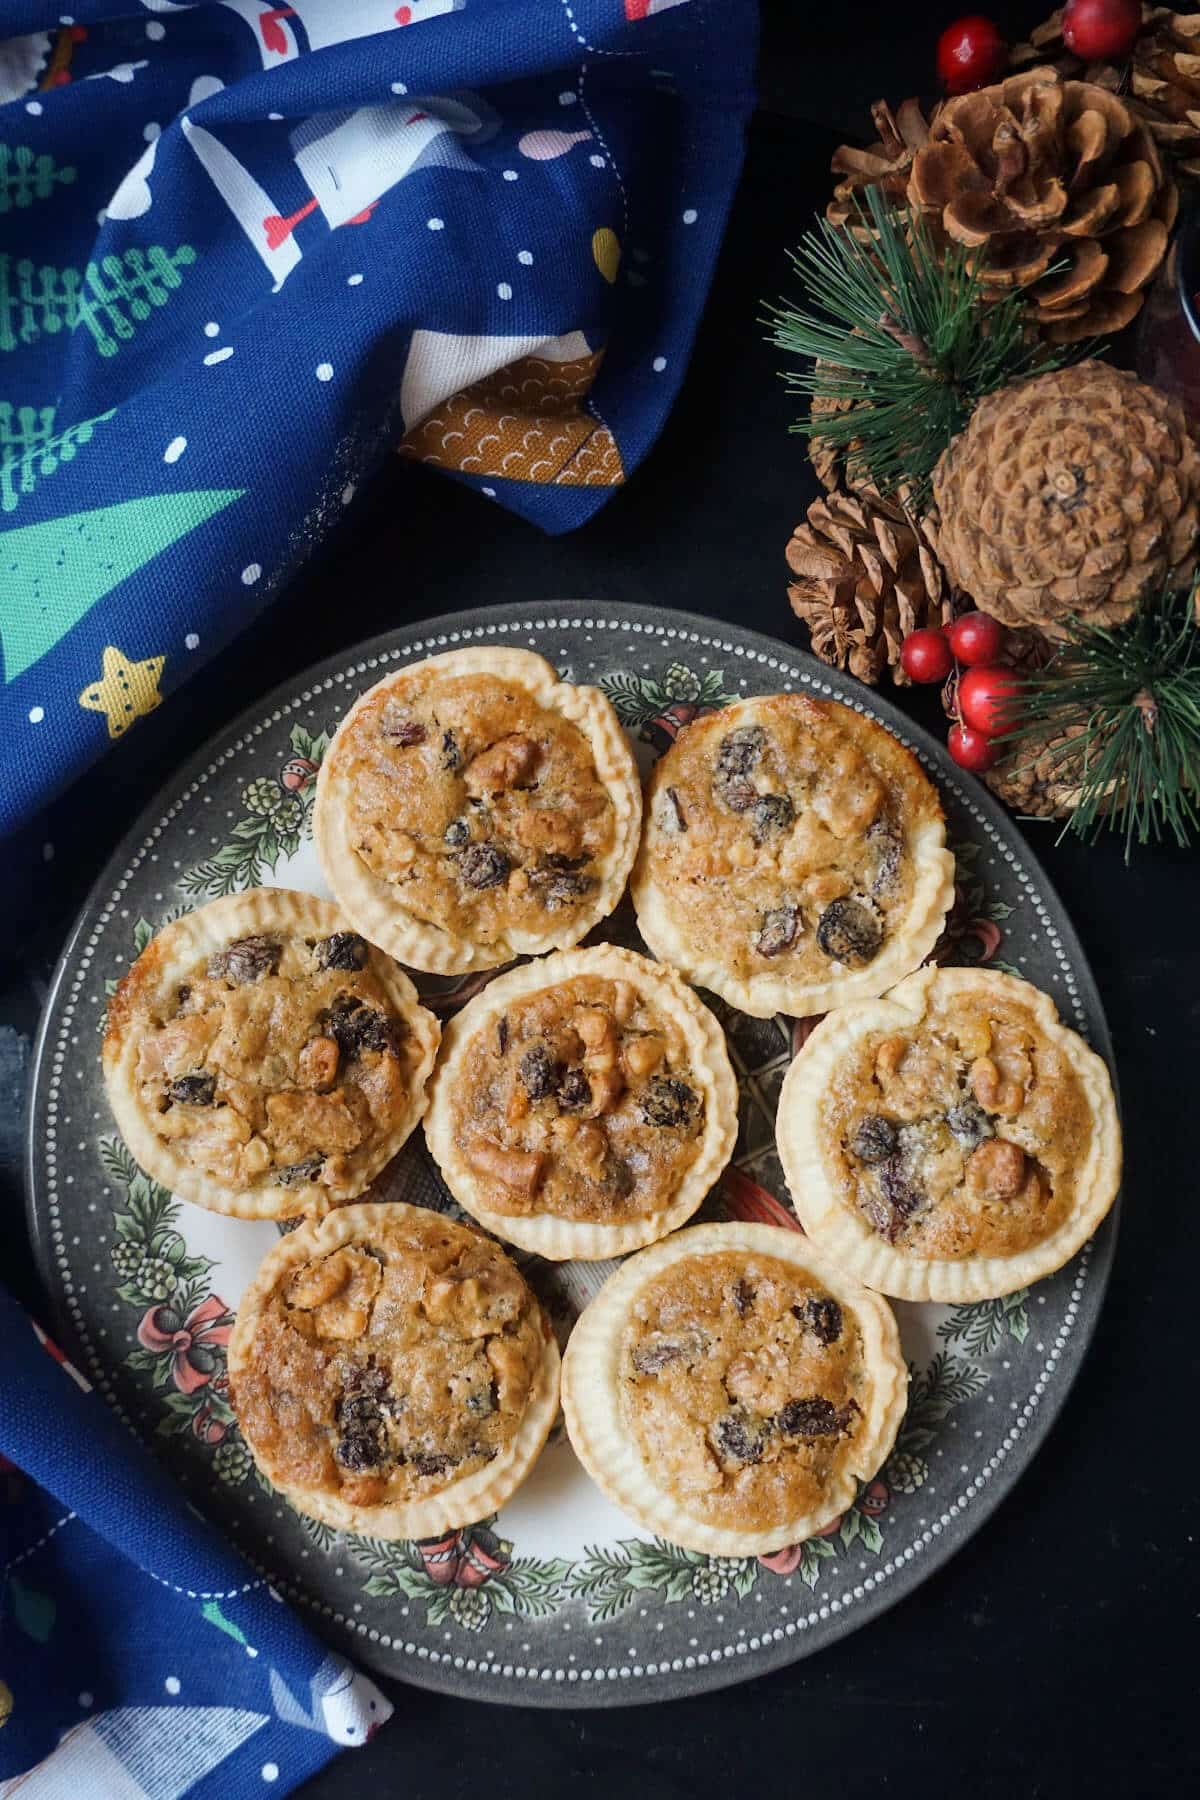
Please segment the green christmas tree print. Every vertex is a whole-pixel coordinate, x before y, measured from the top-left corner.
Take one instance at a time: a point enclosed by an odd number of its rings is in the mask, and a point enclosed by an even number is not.
[[[46,154],[37,154],[25,145],[11,146],[0,141],[0,214],[30,206],[34,201],[51,198],[57,186],[66,186],[75,182],[77,170],[69,166],[56,167],[52,157]]]
[[[31,261],[0,254],[0,352],[12,351],[60,331],[87,328],[101,356],[113,357],[155,309],[164,306],[183,281],[181,271],[195,263],[197,252],[185,243],[172,252],[160,246],[138,247],[88,263],[82,272],[72,267],[37,266]]]
[[[200,490],[152,495],[27,526],[11,528],[0,537],[0,589],[7,597],[0,611],[0,647],[3,651],[5,682],[11,682],[53,648],[106,594],[176,541],[241,497],[245,490]]]
[[[16,511],[22,497],[32,494],[40,481],[52,475],[63,464],[73,461],[79,447],[91,441],[96,427],[114,417],[115,408],[65,429],[56,435],[54,431],[56,407],[15,406],[6,401],[0,401],[0,514]]]

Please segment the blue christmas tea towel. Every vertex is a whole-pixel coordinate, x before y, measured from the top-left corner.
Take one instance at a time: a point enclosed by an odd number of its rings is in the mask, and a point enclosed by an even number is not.
[[[754,0],[202,0],[0,0],[0,730],[8,747],[0,790],[0,833],[23,821],[240,630],[348,506],[364,473],[391,450],[438,467],[553,532],[581,523],[624,480],[655,438],[684,371],[741,161],[755,38]]]
[[[363,1744],[391,1712],[391,1705],[370,1681],[312,1637],[274,1589],[226,1546],[81,1376],[11,1299],[0,1293],[0,1800],[209,1800],[269,1800],[298,1786],[342,1747]],[[208,1322],[210,1344],[228,1333],[229,1318]]]

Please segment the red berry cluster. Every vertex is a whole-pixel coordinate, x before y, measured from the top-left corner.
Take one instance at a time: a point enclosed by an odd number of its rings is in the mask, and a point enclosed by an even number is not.
[[[982,773],[993,765],[997,756],[996,739],[1005,735],[1007,710],[1020,686],[1020,676],[998,661],[1005,648],[1006,628],[990,615],[976,611],[961,615],[946,632],[928,627],[908,634],[901,648],[900,664],[912,681],[923,684],[943,683],[958,666],[956,705],[957,718],[948,735],[948,748],[955,763],[973,773]]]
[[[942,33],[937,46],[937,69],[943,87],[950,96],[961,95],[1002,80],[1008,65],[1008,50],[994,21],[983,15],[969,15],[958,19]],[[1142,0],[1069,0],[1062,12],[1061,34],[1068,49],[1085,62],[1122,60],[1130,54],[1142,24]]]

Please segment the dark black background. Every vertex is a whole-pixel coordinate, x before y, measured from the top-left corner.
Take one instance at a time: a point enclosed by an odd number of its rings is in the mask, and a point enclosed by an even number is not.
[[[608,1795],[624,1784],[651,1798],[842,1792],[1157,1795],[1196,1779],[1196,1295],[1188,1257],[1196,1243],[1197,882],[1193,859],[1175,851],[1141,851],[1126,869],[1118,845],[1054,844],[1055,828],[1029,828],[1074,919],[1099,979],[1116,1045],[1127,1129],[1128,1177],[1115,1273],[1090,1359],[1038,1462],[976,1540],[896,1610],[817,1657],[779,1674],[696,1700],[591,1713],[485,1708],[390,1683],[396,1716],[369,1748],[343,1756],[303,1791],[310,1800],[398,1794],[415,1800]],[[762,301],[789,285],[785,253],[827,194],[829,153],[845,133],[863,137],[868,102],[932,89],[933,46],[948,9],[854,0],[775,0],[765,7],[760,109],[751,129],[746,172],[686,387],[655,451],[589,526],[552,541],[462,488],[418,469],[386,469],[292,592],[37,825],[37,874],[0,957],[0,1020],[28,1037],[53,959],[77,907],[125,824],[175,765],[273,681],[370,633],[474,604],[589,598],[688,608],[803,642],[786,599],[783,545],[814,491],[800,439],[786,435],[794,413],[758,324]],[[45,1309],[23,1236],[19,1171],[2,1165],[4,1273],[25,1299]],[[1042,16],[1036,5],[997,9],[1014,37]],[[936,728],[936,701],[906,692],[901,703]]]

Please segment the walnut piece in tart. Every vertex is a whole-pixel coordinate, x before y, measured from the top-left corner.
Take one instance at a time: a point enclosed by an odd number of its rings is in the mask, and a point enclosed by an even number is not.
[[[110,1102],[125,1141],[145,1171],[184,1197],[217,1211],[248,1217],[288,1217],[360,1195],[402,1145],[425,1110],[425,1088],[439,1040],[438,1022],[419,1005],[413,984],[392,960],[352,929],[333,905],[309,895],[264,888],[220,899],[168,925],[155,936],[118,987],[109,1006],[102,1058]]]
[[[781,1092],[777,1130],[780,1152],[799,1218],[815,1240],[867,1284],[903,1298],[963,1301],[1003,1295],[1061,1267],[1094,1231],[1115,1200],[1120,1180],[1120,1133],[1112,1087],[1103,1061],[1059,1021],[1051,998],[1016,977],[976,968],[918,971],[882,999],[843,1009],[819,1024],[792,1065]]]
[[[558,1409],[558,1351],[541,1306],[504,1250],[475,1230],[408,1204],[358,1203],[304,1224],[271,1249],[240,1305],[228,1355],[232,1397],[240,1427],[260,1469],[300,1510],[336,1528],[389,1538],[428,1535],[475,1521],[506,1501],[536,1460]]]
[[[623,1254],[673,1230],[696,1210],[731,1155],[737,1131],[737,1088],[718,1021],[674,972],[630,951],[607,945],[564,952],[498,976],[449,1024],[433,1086],[426,1138],[453,1194],[489,1231],[548,1257],[594,1259]]]
[[[906,1402],[907,1375],[894,1320],[886,1303],[831,1266],[799,1233],[773,1226],[731,1224],[687,1229],[626,1262],[582,1316],[569,1343],[563,1373],[563,1402],[570,1439],[593,1480],[638,1523],[685,1547],[727,1555],[765,1554],[818,1532],[850,1504],[859,1482],[874,1475],[891,1449]]]
[[[886,988],[921,962],[935,943],[953,895],[953,861],[945,846],[944,820],[936,791],[913,756],[883,726],[839,703],[784,694],[744,700],[686,726],[654,771],[647,794],[645,831],[632,885],[641,933],[654,953],[746,1013],[808,1016]]]
[[[390,675],[361,697],[340,725],[320,773],[314,827],[319,856],[339,902],[360,930],[414,968],[446,973],[500,966],[514,957],[572,945],[619,903],[635,853],[641,821],[641,789],[632,755],[612,706],[599,690],[560,682],[550,664],[528,651],[482,647],[449,652]]]

